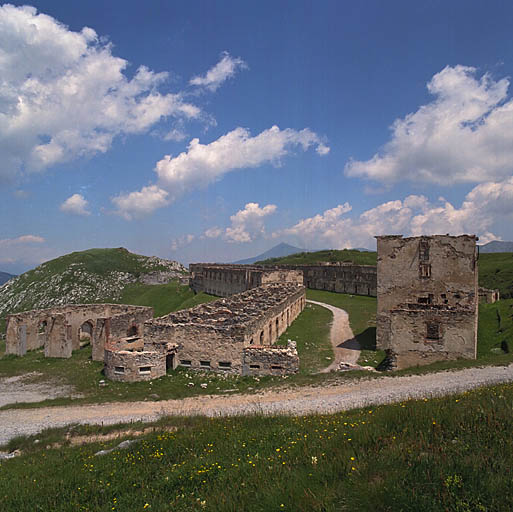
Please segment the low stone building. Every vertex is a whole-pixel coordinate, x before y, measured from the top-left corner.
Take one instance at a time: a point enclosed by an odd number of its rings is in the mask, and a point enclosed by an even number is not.
[[[191,275],[190,286],[196,292],[202,292],[224,297],[260,286],[274,282],[295,282],[299,284],[304,284],[307,288],[359,295],[376,296],[377,290],[377,270],[375,265],[357,265],[352,263],[342,262],[330,263],[324,262],[308,265],[282,265],[272,266],[198,263],[189,265]]]
[[[476,358],[477,341],[478,303],[477,237],[470,235],[455,236],[443,235],[406,238],[395,236],[377,236],[378,257],[377,274],[377,347],[386,350],[390,361],[398,368],[457,358]]]
[[[321,262],[316,264],[308,265],[279,265],[279,268],[294,270],[300,270],[303,274],[304,284],[307,288],[321,290],[357,295],[371,296],[375,297],[377,293],[377,267],[373,265],[361,265],[345,262],[325,263]]]
[[[189,269],[191,275],[190,280],[190,285],[194,292],[204,292],[213,295],[223,297],[228,297],[264,285],[274,283],[293,283],[299,285],[303,285],[303,275],[301,271],[245,265],[196,263],[197,264],[190,264]]]
[[[303,286],[288,283],[276,284],[263,286],[226,298],[154,319],[145,323],[142,339],[124,339],[108,345],[105,351],[105,375],[112,379],[123,381],[147,380],[164,375],[167,369],[173,369],[180,366],[194,370],[202,370],[245,375],[280,375],[297,372],[299,368],[299,359],[295,345],[276,346],[275,342],[304,308],[306,303],[305,290]]]
[[[6,343],[6,353],[22,356],[29,350],[44,348],[45,357],[70,358],[73,350],[77,350],[86,343],[90,343],[92,347],[92,356],[94,360],[104,361],[104,345],[111,340],[129,336],[136,336],[142,334],[144,322],[153,318],[153,309],[148,307],[113,304],[85,304],[81,305],[68,305],[39,310],[28,311],[7,316]]]
[[[500,299],[500,293],[498,289],[488,289],[483,287],[479,287],[478,291],[479,297],[479,303],[490,303],[488,304],[494,303]]]

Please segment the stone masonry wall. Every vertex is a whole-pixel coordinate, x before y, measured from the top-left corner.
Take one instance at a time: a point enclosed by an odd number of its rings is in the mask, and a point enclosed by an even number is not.
[[[299,372],[299,359],[295,343],[289,343],[288,347],[271,347],[257,346],[245,347],[244,352],[243,375],[284,375]]]
[[[176,352],[177,362],[182,366],[197,370],[208,370],[241,374],[244,366],[244,348],[253,345],[272,345],[304,308],[305,304],[305,289],[301,286],[286,284],[280,285],[274,284],[260,287],[241,294],[168,315],[146,323],[144,331],[145,349],[158,351],[160,345],[173,344],[178,347]]]
[[[166,374],[166,356],[158,352],[146,351],[142,351],[134,352],[122,350],[113,350],[108,344],[104,350],[105,364],[104,371],[106,377],[112,380],[126,382],[146,381],[161,377]]]
[[[278,269],[268,269],[264,267],[244,265],[223,264],[208,264],[198,263],[189,265],[191,275],[190,284],[191,288],[196,292],[203,292],[222,297],[228,297],[248,290],[253,289],[265,284],[270,284],[276,282],[291,283],[303,285],[303,277],[301,271]]]
[[[103,360],[103,346],[110,336],[124,337],[130,334],[134,329],[141,333],[145,322],[153,317],[153,309],[148,307],[112,304],[86,304],[84,305],[69,305],[8,315],[7,320],[6,352],[19,355],[25,355],[26,351],[44,347],[48,357],[71,357],[71,352],[80,348],[82,336],[86,335],[89,339],[92,346],[93,360]]]
[[[191,278],[190,285],[195,292],[201,291],[214,295],[225,297],[265,284],[276,282],[293,282],[304,284],[307,288],[359,295],[377,296],[377,271],[376,266],[368,265],[357,265],[349,263],[320,263],[312,265],[281,265],[274,267],[242,265],[190,264]]]
[[[377,296],[377,267],[370,265],[359,265],[341,262],[342,263],[322,263],[311,265],[280,265],[280,268],[302,271],[304,279],[304,284],[307,288],[319,290],[325,290],[340,293],[344,293],[356,295]]]
[[[457,236],[437,235],[438,236],[404,238],[400,236],[388,236],[378,237],[378,266],[377,347],[386,350],[395,361],[398,368],[440,360],[462,357],[475,359],[477,343],[477,310],[478,306],[476,237],[468,235]]]

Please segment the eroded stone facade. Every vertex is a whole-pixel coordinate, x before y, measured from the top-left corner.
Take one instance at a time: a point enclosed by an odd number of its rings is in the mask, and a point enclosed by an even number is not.
[[[190,276],[190,286],[196,292],[204,292],[213,295],[223,297],[227,297],[253,289],[267,284],[276,283],[293,283],[299,285],[303,285],[303,275],[301,271],[278,268],[269,268],[258,266],[227,264],[219,264],[197,263],[189,266]]]
[[[293,349],[274,346],[275,342],[305,307],[306,300],[304,287],[293,284],[284,283],[266,285],[223,299],[167,315],[146,323],[144,329],[144,350],[166,351],[165,347],[171,345],[176,346],[174,364],[196,370],[207,370],[240,374],[255,373],[256,368],[249,368],[250,355],[245,356],[244,350],[249,347],[258,347],[262,353],[268,348],[272,347],[277,359],[287,359],[287,355]],[[259,374],[274,373],[269,365],[261,365]],[[297,371],[293,364],[281,365],[289,371]]]
[[[142,334],[144,322],[153,318],[153,309],[148,307],[113,304],[85,304],[83,305],[70,305],[38,310],[28,311],[7,316],[6,343],[6,353],[22,356],[29,350],[44,348],[45,357],[70,358],[73,350],[77,350],[86,343],[90,343],[92,347],[92,356],[94,360],[104,361],[104,346],[109,340]]]
[[[442,360],[460,358],[476,358],[478,310],[478,281],[476,237],[471,235],[454,236],[444,235],[405,238],[398,236],[377,236],[378,259],[377,272],[377,347],[386,350],[390,360],[399,368]]]
[[[304,284],[307,288],[319,290],[325,290],[340,293],[359,295],[371,296],[375,297],[377,293],[377,270],[376,266],[370,265],[359,265],[343,262],[337,262],[335,263],[320,263],[313,265],[280,265],[280,268],[284,268],[292,270],[300,270],[303,274]]]

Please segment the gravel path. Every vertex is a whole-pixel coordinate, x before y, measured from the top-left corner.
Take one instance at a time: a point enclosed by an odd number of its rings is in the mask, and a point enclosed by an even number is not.
[[[36,372],[29,372],[31,373],[17,376],[2,378],[0,380],[0,407],[8,404],[24,402],[36,402],[61,397],[78,396],[74,391],[73,386],[63,385],[56,381],[50,381],[40,382],[36,379],[43,374]],[[35,379],[37,382],[30,382]]]
[[[454,393],[477,387],[513,381],[513,365],[505,367],[485,367],[435,373],[419,376],[395,377],[382,377],[374,379],[367,379],[329,386],[317,387],[303,387],[291,390],[269,391],[251,395],[209,396],[154,402],[113,403],[109,404],[31,409],[17,409],[0,411],[0,445],[18,435],[35,434],[46,428],[63,426],[74,423],[107,424],[135,421],[152,421],[163,415],[195,415],[200,414],[210,416],[237,415],[256,413],[303,415],[313,413],[331,413],[353,408],[401,401],[411,398],[420,398]]]
[[[337,370],[341,362],[352,364],[356,364],[360,355],[360,347],[351,329],[347,312],[340,308],[325,303],[309,300],[307,302],[321,306],[331,311],[333,315],[330,337],[334,352],[335,358],[333,362],[327,367],[320,371],[320,373],[326,373]]]

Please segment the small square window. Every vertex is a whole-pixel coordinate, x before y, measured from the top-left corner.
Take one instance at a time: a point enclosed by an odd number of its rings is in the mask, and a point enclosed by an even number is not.
[[[143,367],[140,367],[139,369],[139,373],[142,374],[150,374],[151,372],[151,366],[147,366]]]
[[[120,366],[116,366],[114,369],[114,373],[119,374],[124,374],[125,368]]]

